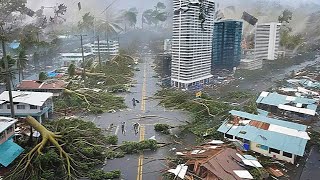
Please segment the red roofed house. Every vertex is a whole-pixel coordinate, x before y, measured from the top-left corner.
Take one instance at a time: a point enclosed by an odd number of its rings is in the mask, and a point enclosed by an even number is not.
[[[53,93],[53,96],[59,96],[61,95],[68,84],[68,83],[62,80],[50,80],[44,81],[28,80],[24,80],[17,86],[17,90],[24,91],[43,92],[49,92]]]

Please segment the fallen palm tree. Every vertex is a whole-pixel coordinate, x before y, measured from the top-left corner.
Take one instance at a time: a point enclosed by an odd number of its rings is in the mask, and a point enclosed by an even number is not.
[[[37,131],[41,134],[41,141],[37,144],[31,144],[30,148],[26,147],[27,152],[14,166],[14,167],[10,173],[6,178],[11,179],[32,179],[36,177],[40,179],[75,179],[79,177],[87,177],[96,166],[103,163],[105,159],[105,148],[107,145],[107,138],[102,133],[101,129],[97,128],[93,123],[75,119],[62,119],[50,122],[44,125],[41,124],[36,120],[30,116],[28,116],[25,121],[32,126]]]
[[[93,89],[86,89],[80,92],[67,89],[65,89],[63,95],[57,99],[56,98],[55,105],[57,111],[64,111],[67,107],[70,111],[70,109],[75,112],[79,112],[83,111],[91,113],[97,114],[110,111],[111,110],[115,110],[127,108],[126,107],[124,103],[124,99],[121,97],[114,96],[113,94],[106,92],[103,91],[97,92]]]

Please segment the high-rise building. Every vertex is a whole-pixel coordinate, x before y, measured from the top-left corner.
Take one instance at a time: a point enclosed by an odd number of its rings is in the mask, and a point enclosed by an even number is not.
[[[255,59],[269,60],[273,60],[277,59],[279,46],[280,38],[280,28],[281,24],[273,22],[274,23],[271,23],[257,24],[256,28],[255,39]]]
[[[110,40],[108,41],[102,40],[104,41],[100,41],[99,44],[100,53],[103,54],[107,54],[111,56],[115,56],[119,54],[119,42],[114,40]],[[96,41],[90,46],[92,47],[92,51],[95,55],[98,54],[98,41]]]
[[[172,40],[170,39],[165,39],[164,42],[164,52],[167,53],[171,54],[172,50]]]
[[[211,70],[212,35],[215,10],[215,4],[213,0],[173,0],[173,8],[174,12],[173,19],[172,54],[171,79],[171,85],[175,87],[186,89],[191,86],[208,83],[211,76]]]
[[[239,65],[241,57],[241,51],[242,29],[243,21],[233,20],[222,20],[220,21],[214,23],[214,24],[212,52],[212,67],[230,68],[228,69],[230,69]]]

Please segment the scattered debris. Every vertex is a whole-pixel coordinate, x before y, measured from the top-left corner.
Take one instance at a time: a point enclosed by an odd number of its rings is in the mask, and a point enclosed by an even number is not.
[[[170,172],[174,174],[179,177],[179,178],[184,179],[185,176],[187,172],[188,168],[189,167],[184,164],[182,164],[178,165],[175,169],[171,169],[167,171]]]

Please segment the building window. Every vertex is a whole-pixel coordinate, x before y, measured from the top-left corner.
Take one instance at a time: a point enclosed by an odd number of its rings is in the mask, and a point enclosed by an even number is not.
[[[25,109],[25,105],[17,105],[17,109]]]
[[[30,104],[30,109],[37,109],[37,106],[31,105]]]
[[[292,153],[284,152],[283,150],[283,156],[290,158],[292,158]]]
[[[279,150],[273,148],[269,148],[269,153],[273,153],[280,154],[280,150]]]
[[[0,135],[0,140],[1,140],[5,137],[5,133],[3,132],[1,132]]]
[[[0,108],[1,109],[3,109],[3,105],[1,103]]]
[[[7,109],[11,109],[11,108],[10,104],[7,104]]]
[[[7,129],[7,133],[11,133],[13,130],[13,126],[11,126]]]
[[[228,134],[225,134],[225,137],[229,139],[233,139],[233,136]]]
[[[263,145],[259,144],[257,144],[256,147],[260,149],[268,151],[266,150],[268,150],[268,146]]]

